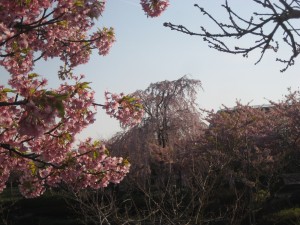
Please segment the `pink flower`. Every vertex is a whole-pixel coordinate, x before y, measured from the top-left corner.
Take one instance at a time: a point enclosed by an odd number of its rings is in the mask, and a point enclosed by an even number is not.
[[[160,16],[163,11],[165,11],[169,4],[169,0],[141,0],[141,4],[143,9],[147,16],[153,17],[157,17]]]

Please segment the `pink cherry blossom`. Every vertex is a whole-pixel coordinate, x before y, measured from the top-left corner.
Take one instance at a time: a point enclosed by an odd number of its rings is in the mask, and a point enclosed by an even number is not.
[[[141,4],[143,9],[147,16],[153,17],[157,17],[161,15],[161,13],[165,11],[169,4],[169,0],[141,0]]]
[[[130,163],[124,158],[110,156],[103,142],[88,139],[79,143],[76,138],[84,128],[96,122],[97,106],[102,106],[110,116],[119,120],[122,126],[133,126],[140,122],[143,115],[143,109],[139,99],[132,96],[122,94],[118,95],[105,92],[106,102],[104,106],[96,103],[94,91],[90,87],[89,82],[84,81],[84,75],[76,76],[71,71],[77,66],[88,62],[93,50],[97,49],[99,54],[103,56],[107,55],[116,39],[113,28],[100,28],[94,33],[96,19],[103,14],[106,0],[39,0],[21,1],[0,0],[0,64],[9,72],[10,76],[7,85],[0,84],[0,193],[4,190],[7,181],[11,174],[16,172],[20,191],[27,198],[37,197],[44,193],[47,187],[57,187],[63,183],[71,186],[77,190],[89,187],[95,189],[105,187],[110,183],[119,183],[129,171]],[[53,88],[47,86],[48,81],[33,71],[40,59],[48,60],[57,57],[62,63],[61,69],[58,73],[59,77],[68,80]],[[168,1],[142,1],[143,9],[147,11],[149,16],[157,16],[168,6]]]
[[[122,93],[120,95],[109,93],[111,92],[105,92],[105,96],[106,102],[104,107],[106,110],[107,114],[118,119],[123,127],[127,127],[127,126],[131,127],[141,122],[141,120],[144,114],[144,111],[142,106],[141,101],[133,96],[127,96]]]

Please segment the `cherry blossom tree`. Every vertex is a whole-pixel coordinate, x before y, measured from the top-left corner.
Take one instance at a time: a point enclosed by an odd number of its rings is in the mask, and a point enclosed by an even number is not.
[[[122,152],[133,162],[131,177],[135,177],[140,179],[145,180],[151,172],[151,163],[157,164],[166,163],[175,163],[185,151],[190,152],[189,147],[199,140],[200,136],[204,133],[206,126],[203,121],[199,110],[196,103],[197,94],[201,86],[200,80],[190,79],[187,75],[178,79],[170,81],[166,80],[150,84],[145,90],[138,90],[134,93],[141,101],[144,107],[145,114],[140,124],[124,132],[118,133],[109,141],[112,152],[119,154]]]
[[[0,65],[8,71],[10,76],[8,83],[0,85],[0,192],[6,187],[6,183],[12,172],[19,174],[19,189],[24,196],[29,198],[39,196],[49,187],[55,187],[65,182],[76,190],[88,187],[95,189],[106,186],[110,183],[119,183],[129,171],[130,163],[122,157],[112,157],[102,142],[88,139],[75,145],[75,136],[80,133],[82,129],[95,122],[95,116],[98,106],[106,110],[108,114],[119,120],[122,126],[131,126],[140,122],[143,112],[142,106],[139,100],[133,96],[121,94],[105,93],[106,102],[103,104],[95,103],[94,92],[89,86],[89,82],[84,81],[84,75],[75,75],[71,72],[77,66],[88,62],[93,49],[98,50],[99,55],[106,56],[115,40],[114,28],[102,28],[92,33],[97,18],[101,16],[105,8],[105,0],[20,0],[16,1],[4,0],[0,2]],[[47,88],[47,80],[34,72],[35,63],[42,59],[46,61],[55,57],[59,58],[63,64],[57,74],[62,81],[58,88]],[[146,14],[151,17],[159,16],[168,5],[168,0],[142,0],[141,5]]]
[[[197,133],[194,129],[198,129],[201,115],[200,114],[196,102],[197,93],[199,88],[201,88],[201,81],[188,78],[188,76],[184,76],[174,81],[167,81],[167,80],[151,84],[149,86],[146,90],[139,90],[134,93],[134,95],[139,97],[143,103],[146,115],[144,123],[150,123],[154,129],[153,132],[155,133],[158,145],[164,148],[168,146],[170,139],[177,140],[186,139],[188,138],[193,139],[193,135]],[[168,136],[175,136],[173,138]]]
[[[217,153],[214,159],[221,158],[227,163],[226,168],[222,182],[229,185],[231,189],[235,188],[238,192],[237,198],[244,207],[244,217],[249,219],[249,224],[254,224],[256,219],[255,212],[267,198],[274,194],[274,186],[279,175],[283,173],[299,173],[300,169],[299,164],[299,122],[300,114],[299,91],[294,92],[289,92],[281,102],[272,102],[268,105],[254,107],[238,103],[234,108],[226,108],[216,113],[211,111],[208,115],[207,120],[210,124],[207,130],[203,140],[200,144],[202,151],[215,152]],[[241,219],[243,214],[240,211],[236,219]]]

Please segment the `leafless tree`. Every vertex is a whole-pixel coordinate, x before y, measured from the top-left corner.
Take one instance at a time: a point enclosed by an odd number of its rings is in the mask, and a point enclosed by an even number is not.
[[[177,31],[187,34],[203,37],[204,41],[208,42],[209,47],[217,50],[223,52],[235,54],[241,54],[246,57],[247,57],[249,53],[255,50],[260,50],[260,56],[256,63],[260,62],[267,50],[272,50],[276,53],[280,54],[279,49],[283,46],[290,49],[290,53],[287,59],[278,58],[275,60],[285,64],[285,67],[280,71],[283,72],[295,63],[295,58],[300,54],[300,27],[297,19],[300,19],[300,0],[252,0],[244,1],[245,5],[246,5],[252,2],[258,6],[256,11],[248,18],[246,18],[239,13],[238,10],[233,10],[227,0],[225,0],[225,4],[223,6],[228,16],[228,22],[225,23],[213,15],[197,4],[193,5],[202,13],[210,18],[219,29],[217,32],[210,32],[205,26],[201,26],[200,32],[195,32],[182,25],[176,25],[169,22],[163,25]],[[242,46],[244,38],[250,44],[245,47]],[[229,39],[236,38],[235,44],[231,45]]]
[[[80,220],[84,224],[110,225],[112,223],[112,219],[115,215],[117,210],[115,196],[110,190],[107,191],[99,189],[99,190],[88,190],[75,191],[71,188],[67,189],[56,194],[58,194],[64,198],[67,204],[74,213],[79,216]]]

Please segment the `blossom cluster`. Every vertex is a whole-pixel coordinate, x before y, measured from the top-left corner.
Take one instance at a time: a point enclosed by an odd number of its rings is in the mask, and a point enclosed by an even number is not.
[[[95,41],[95,45],[99,51],[99,55],[103,55],[104,56],[108,54],[110,49],[112,45],[115,41],[114,31],[113,28],[107,29],[108,28],[103,28],[105,29],[98,31],[96,34],[95,32],[91,38],[91,39]]]
[[[0,2],[0,54],[5,57],[0,60],[0,65],[4,66],[12,75],[28,73],[33,68],[35,60],[34,53],[39,52],[45,60],[49,58],[58,57],[72,68],[88,61],[91,53],[91,49],[98,48],[101,55],[106,55],[114,40],[113,30],[105,28],[100,30],[101,36],[98,31],[93,34],[89,34],[94,24],[94,20],[100,16],[103,12],[105,7],[105,1],[93,0],[57,0],[53,1],[48,0],[42,1],[43,0],[17,1],[4,0]],[[99,37],[95,40],[95,34]]]
[[[122,127],[131,127],[141,122],[144,112],[140,99],[136,98],[133,96],[124,95],[123,93],[119,94],[114,94],[109,92],[105,92],[105,104],[104,108],[106,109],[107,114],[119,120]]]
[[[141,4],[143,9],[147,16],[153,17],[157,17],[161,15],[162,11],[163,13],[169,5],[169,0],[141,0]]]

